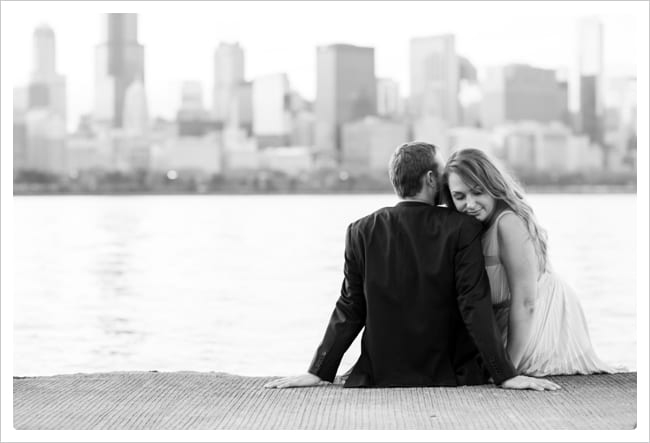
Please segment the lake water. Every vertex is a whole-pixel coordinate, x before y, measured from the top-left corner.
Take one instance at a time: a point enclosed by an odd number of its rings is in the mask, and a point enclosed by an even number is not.
[[[310,196],[202,196],[71,196],[14,197],[14,375],[23,376],[86,372],[141,370],[176,371],[214,371],[248,375],[278,375],[305,372],[323,334],[341,285],[345,228],[348,223],[376,209],[396,202],[394,195]],[[636,369],[636,196],[632,194],[534,194],[529,197],[550,238],[550,257],[554,268],[579,292],[596,352],[606,361]],[[360,354],[358,340],[345,355],[340,370],[347,370]]]

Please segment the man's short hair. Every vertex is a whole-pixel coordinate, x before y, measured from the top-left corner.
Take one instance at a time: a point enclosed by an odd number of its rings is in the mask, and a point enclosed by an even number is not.
[[[393,187],[397,195],[402,198],[415,196],[422,188],[423,183],[422,178],[428,171],[432,171],[438,183],[442,167],[437,157],[437,147],[429,143],[416,141],[412,141],[399,146],[392,155],[389,164],[389,176]]]

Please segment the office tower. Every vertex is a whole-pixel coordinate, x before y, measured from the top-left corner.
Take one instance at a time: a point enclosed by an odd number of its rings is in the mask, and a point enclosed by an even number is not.
[[[187,81],[182,83],[181,92],[181,104],[180,109],[190,111],[200,111],[204,110],[203,97],[203,89],[201,83],[197,81]]]
[[[42,24],[34,31],[33,48],[33,77],[43,76],[46,78],[56,73],[56,53],[55,36],[53,31],[48,25]]]
[[[601,22],[594,18],[581,19],[578,25],[578,44],[579,98],[579,121],[578,130],[582,133],[587,135],[592,143],[602,144],[603,134],[603,126],[604,108],[603,97],[604,93],[603,74],[603,27]]]
[[[482,125],[480,112],[482,97],[482,92],[478,80],[476,67],[465,57],[459,56],[459,78],[458,101],[459,108],[458,113],[458,126],[480,127]]]
[[[386,78],[379,78],[377,81],[377,115],[385,117],[395,117],[401,114],[402,108],[402,104],[399,89],[399,84],[394,80]]]
[[[109,13],[102,15],[100,22],[100,41],[95,50],[95,101],[94,116],[97,122],[115,128],[123,128],[125,101],[127,90],[133,82],[144,81],[144,48],[138,41],[137,13]]]
[[[203,100],[203,89],[201,83],[196,81],[188,81],[183,83],[181,90],[181,103],[180,108],[177,113],[178,135],[181,137],[190,136],[201,136],[210,130],[210,125],[208,113],[204,107]]]
[[[286,73],[268,75],[254,79],[252,83],[253,122],[252,129],[260,148],[271,147],[280,147],[288,145],[292,127],[290,107],[290,96],[289,83]]]
[[[14,114],[19,118],[15,121],[14,132],[17,139],[14,144],[14,150],[17,156],[15,167],[58,173],[64,172],[65,166],[66,103],[66,79],[56,72],[56,45],[54,31],[48,25],[41,25],[35,30],[33,38],[33,65],[26,91],[17,91],[14,97],[18,102],[14,103]]]
[[[620,76],[608,79],[605,90],[605,100],[607,104],[603,124],[603,137],[605,142],[611,149],[608,153],[609,166],[629,168],[635,166],[633,160],[636,154],[637,117],[637,82],[634,76]]]
[[[123,127],[129,134],[136,135],[142,135],[148,133],[149,125],[148,109],[145,90],[142,80],[134,80],[127,89],[125,93],[123,116]]]
[[[291,115],[291,125],[290,146],[297,147],[306,147],[313,148],[315,141],[315,118],[313,102],[307,100],[294,90],[289,93],[289,107]]]
[[[411,83],[410,102],[411,112],[416,119],[422,117],[435,117],[441,120],[448,126],[454,126],[458,124],[459,118],[459,105],[458,100],[460,68],[459,58],[455,49],[455,37],[449,33],[444,35],[411,39],[410,46],[410,79]]]
[[[214,54],[214,79],[213,102],[213,118],[225,126],[232,115],[232,107],[240,107],[240,103],[236,103],[239,99],[239,85],[245,82],[244,77],[245,69],[243,48],[237,43],[232,44],[226,43],[220,43]]]
[[[240,83],[236,92],[238,100],[237,115],[236,117],[240,128],[249,136],[252,134],[253,116],[253,86],[252,82],[245,82]]]
[[[489,128],[508,122],[529,121],[536,121],[542,123],[561,122],[563,118],[563,104],[565,100],[561,86],[557,82],[555,71],[518,64],[514,64],[501,67],[493,67],[488,69],[486,78],[483,84],[483,124]]]
[[[13,90],[13,170],[16,171],[24,168],[25,164],[27,137],[25,119],[28,103],[27,88],[23,87],[14,87]]]
[[[374,63],[375,59],[374,48],[353,46],[345,44],[336,44],[317,48],[317,95],[315,107],[316,119],[315,135],[317,148],[322,154],[338,163],[340,159],[341,149],[341,125],[376,113],[376,83]]]
[[[66,100],[66,81],[64,77],[56,72],[56,50],[55,35],[52,29],[46,25],[41,25],[35,30],[33,38],[33,68],[29,80],[27,97],[28,109],[47,109],[65,120],[67,103]]]
[[[561,115],[561,121],[566,127],[570,128],[574,127],[573,117],[569,105],[570,90],[569,87],[569,76],[567,68],[561,68],[556,71],[556,78],[559,91],[559,97],[560,103],[559,103]]]

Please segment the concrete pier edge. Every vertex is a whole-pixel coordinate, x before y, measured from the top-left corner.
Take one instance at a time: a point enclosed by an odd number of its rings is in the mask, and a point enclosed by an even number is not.
[[[450,388],[414,388],[344,389],[340,384],[280,390],[262,388],[265,383],[275,377],[248,377],[216,372],[155,372],[120,372],[30,377],[14,377],[14,429],[22,430],[240,430],[407,429],[419,430],[436,429],[470,430],[481,429],[519,430],[602,429],[626,430],[635,428],[637,421],[637,372],[547,377],[562,385],[562,390],[554,392],[516,391],[501,389],[493,385]]]

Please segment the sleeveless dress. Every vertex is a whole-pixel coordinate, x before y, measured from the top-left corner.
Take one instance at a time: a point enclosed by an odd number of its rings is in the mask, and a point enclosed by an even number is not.
[[[548,270],[539,277],[537,283],[537,293],[529,341],[525,348],[521,361],[516,369],[521,375],[540,376],[568,374],[612,373],[621,371],[625,368],[616,368],[601,361],[596,355],[590,340],[586,320],[577,296],[573,289],[547,266]],[[504,210],[495,220],[483,235],[482,244],[486,267],[491,287],[491,297],[497,323],[502,335],[503,342],[507,346],[510,304],[510,292],[506,272],[499,258],[498,231],[497,227],[500,219],[506,214],[515,212]]]

